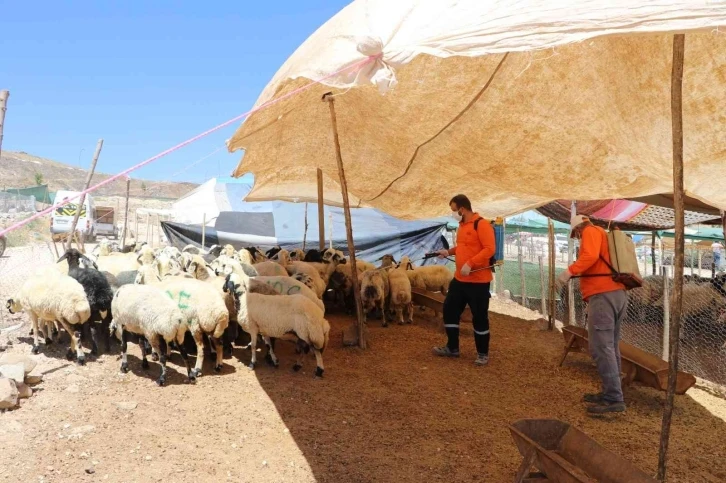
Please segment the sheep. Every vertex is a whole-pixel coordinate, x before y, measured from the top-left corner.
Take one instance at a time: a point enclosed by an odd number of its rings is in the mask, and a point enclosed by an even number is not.
[[[111,326],[111,330],[121,342],[122,358],[121,371],[125,373],[129,371],[126,351],[130,333],[142,336],[149,342],[153,350],[160,355],[161,369],[160,375],[156,382],[160,386],[165,385],[167,372],[166,366],[167,356],[167,345],[176,342],[186,366],[189,381],[193,382],[196,378],[191,369],[188,356],[183,346],[184,336],[188,329],[188,325],[182,312],[175,301],[170,298],[164,291],[157,287],[145,285],[128,285],[122,287],[116,292],[112,304],[114,319]],[[142,362],[142,368],[147,369],[149,366],[145,344],[141,342]]]
[[[141,265],[138,260],[138,255],[134,253],[111,253],[110,256],[104,257],[99,257],[96,263],[99,271],[103,271],[108,272],[117,277],[123,272],[136,271]]]
[[[225,280],[224,289],[233,293],[238,304],[239,324],[251,337],[251,354],[250,369],[254,369],[256,362],[256,346],[258,333],[268,338],[279,338],[291,333],[304,343],[306,348],[311,345],[317,361],[315,378],[323,377],[324,368],[322,354],[329,341],[330,326],[323,313],[314,303],[304,296],[299,294],[283,296],[272,296],[250,293],[247,288],[248,280],[231,273]],[[302,368],[302,351],[293,369],[297,371]],[[274,363],[277,363],[276,357],[270,353]]]
[[[314,249],[310,249],[305,255],[303,259],[303,261],[310,262],[316,262],[320,263],[324,261],[322,255],[321,251]]]
[[[162,279],[156,266],[150,265],[145,265],[140,267],[135,277],[134,284],[153,285],[159,284],[162,280]]]
[[[387,268],[392,267],[397,264],[397,263],[393,255],[387,254],[381,258],[381,265],[377,268]]]
[[[258,249],[255,247],[244,247],[240,252],[240,257],[241,261],[245,261],[241,253],[242,250],[247,251],[250,256],[253,263],[261,263],[267,261],[267,257]]]
[[[298,248],[290,251],[290,258],[291,260],[300,261],[304,261],[305,255],[304,251],[302,249]]]
[[[416,267],[412,269],[407,269],[406,272],[413,287],[435,292],[440,292],[445,295],[448,291],[449,286],[453,278],[453,273],[446,267],[442,265],[432,265],[428,266]],[[404,263],[405,256],[402,260],[401,266],[405,266]]]
[[[181,266],[180,262],[166,253],[162,251],[156,259],[156,266],[159,273],[160,277],[164,278],[163,277],[170,273],[177,273],[181,270]]]
[[[226,256],[234,259],[238,259],[240,257],[239,256],[232,245],[228,244],[223,247],[223,248],[219,256],[223,255],[227,255]]]
[[[76,249],[70,248],[59,258],[58,263],[66,259],[69,270],[69,276],[77,280],[83,287],[91,308],[90,325],[92,340],[92,355],[98,355],[97,332],[94,322],[100,322],[104,339],[106,353],[110,352],[110,337],[109,328],[112,317],[111,304],[114,292],[104,274],[92,268],[84,269],[79,268],[79,260],[87,258]]]
[[[322,299],[322,297],[327,287],[327,280],[337,265],[317,264],[306,262],[294,261],[290,261],[288,250],[281,249],[273,256],[286,271],[290,276],[300,275],[304,274],[311,278],[313,285],[313,289],[318,297]],[[321,271],[325,271],[325,278],[321,275]]]
[[[411,284],[406,273],[405,264],[388,272],[390,292],[389,306],[395,313],[400,325],[404,325],[404,319],[403,314],[406,313],[406,322],[412,324],[413,310],[411,288]]]
[[[242,263],[249,265],[252,265],[254,262],[253,258],[250,252],[250,251],[247,250],[243,248],[238,251],[237,256],[238,254],[238,260]]]
[[[35,355],[41,351],[38,342],[39,320],[50,321],[58,321],[68,333],[71,339],[71,346],[66,356],[71,361],[75,350],[77,364],[82,365],[86,363],[80,339],[82,325],[91,317],[91,308],[82,285],[70,276],[61,274],[52,269],[40,269],[29,277],[22,285],[17,295],[7,301],[6,308],[13,314],[23,310],[27,313],[31,320],[34,333],[34,342],[32,351]]]
[[[327,262],[331,261],[334,257],[338,256],[336,257],[340,260],[343,260],[345,257],[342,251],[337,250],[333,248],[329,248],[324,251],[323,250],[322,256],[323,262]]]
[[[264,261],[266,262],[256,263],[253,266],[261,276],[284,276],[288,275],[288,273],[283,266],[276,262],[270,261]]]
[[[203,334],[208,335],[216,352],[215,372],[219,372],[222,368],[223,350],[221,338],[230,321],[230,315],[223,299],[223,293],[219,292],[215,286],[198,280],[172,278],[167,281],[163,281],[160,286],[176,303],[186,318],[186,322],[197,346],[197,360],[192,374],[196,377],[201,376],[204,357],[203,342]],[[218,285],[222,288],[222,279]]]
[[[325,307],[321,299],[317,297],[316,293],[302,282],[291,277],[278,276],[268,277],[260,276],[252,279],[253,282],[261,282],[273,288],[278,293],[282,295],[287,295],[300,294],[311,300],[314,303],[325,313]]]
[[[275,259],[277,255],[282,249],[279,245],[273,247],[265,252],[265,255],[267,259]]]
[[[110,246],[108,240],[104,240],[106,239],[100,241],[98,245],[93,249],[92,254],[97,257],[102,256],[109,256],[111,252]]]
[[[387,285],[384,281],[384,270],[368,270],[359,276],[360,284],[360,293],[364,311],[367,313],[374,309],[380,309],[382,317],[382,326],[387,327],[388,323],[386,319],[385,308],[389,293]]]

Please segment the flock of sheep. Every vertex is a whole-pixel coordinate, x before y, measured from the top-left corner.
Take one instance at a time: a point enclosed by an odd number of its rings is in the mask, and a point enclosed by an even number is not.
[[[232,245],[214,246],[206,252],[190,244],[181,251],[174,247],[156,248],[140,243],[124,251],[103,239],[90,256],[69,248],[55,266],[42,268],[31,274],[5,306],[12,313],[24,311],[32,321],[33,353],[39,353],[41,333],[47,346],[65,330],[71,339],[66,358],[85,364],[84,342],[90,336],[91,353],[98,356],[101,333],[105,351],[110,352],[112,334],[121,342],[122,372],[128,372],[127,342],[137,342],[141,349],[143,369],[150,367],[146,356],[160,362],[161,372],[156,384],[164,385],[167,378],[166,364],[172,349],[178,351],[185,363],[188,380],[192,382],[201,375],[205,352],[216,356],[214,371],[221,371],[224,354],[230,354],[235,343],[244,345],[243,333],[248,334],[251,353],[249,367],[254,370],[258,335],[267,347],[266,361],[272,365],[279,365],[274,350],[276,339],[287,339],[295,343],[298,357],[293,369],[297,371],[302,367],[303,356],[313,350],[317,364],[314,377],[322,377],[324,370],[322,354],[329,341],[330,323],[325,319],[326,305],[342,305],[350,314],[354,308],[352,269],[342,252],[332,249],[321,251],[284,250],[276,247],[264,253],[253,246],[236,251]],[[401,324],[413,320],[412,287],[445,293],[454,274],[444,266],[415,267],[406,256],[398,264],[391,255],[385,255],[379,268],[362,260],[357,262],[360,293],[366,313],[377,309],[385,327],[392,316]],[[196,363],[192,369],[188,355],[195,351]]]

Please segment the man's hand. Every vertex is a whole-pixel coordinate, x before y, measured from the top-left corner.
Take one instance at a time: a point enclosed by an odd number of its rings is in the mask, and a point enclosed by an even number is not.
[[[438,258],[445,258],[449,256],[448,250],[446,249],[442,249],[437,252]]]
[[[562,286],[568,283],[572,276],[568,269],[565,269],[557,278],[557,284],[558,286]]]
[[[463,265],[461,269],[461,273],[463,276],[467,276],[469,275],[471,271],[471,266],[468,264],[470,263],[467,263]]]

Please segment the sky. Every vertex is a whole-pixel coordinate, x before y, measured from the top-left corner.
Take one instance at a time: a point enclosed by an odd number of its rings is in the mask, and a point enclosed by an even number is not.
[[[0,2],[0,89],[10,90],[4,129],[3,150],[20,151],[85,168],[89,166],[99,137],[105,140],[96,170],[114,174],[249,110],[273,74],[308,36],[345,6],[350,0],[201,1],[197,0],[103,2],[82,0],[56,1],[39,0],[34,2]],[[201,182],[214,176],[228,176],[240,160],[241,152],[229,154],[223,144],[237,128],[239,122],[132,173],[132,178]],[[188,167],[206,156],[210,156],[195,166]]]

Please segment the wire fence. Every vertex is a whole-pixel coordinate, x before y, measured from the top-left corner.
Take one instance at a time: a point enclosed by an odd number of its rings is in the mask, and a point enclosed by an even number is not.
[[[34,212],[36,200],[34,196],[28,196],[0,191],[0,213],[11,213],[30,212]]]
[[[701,378],[720,385],[726,385],[726,276],[715,263],[710,247],[706,250],[687,247],[683,294],[683,312],[680,336],[680,369]],[[673,251],[658,250],[654,267],[651,251],[638,250],[639,258],[642,262],[641,273],[644,277],[644,286],[628,292],[628,310],[621,329],[622,340],[663,359],[668,360],[670,315],[669,300],[673,285]],[[549,273],[548,240],[532,236],[525,240],[521,237],[508,237],[505,247],[505,262],[495,277],[495,290],[499,295],[508,296],[514,301],[547,316],[549,304]],[[582,299],[578,280],[574,279],[566,286],[555,290],[555,318],[563,323],[586,327],[586,304]],[[555,269],[557,275],[568,266],[567,246],[557,245]]]

